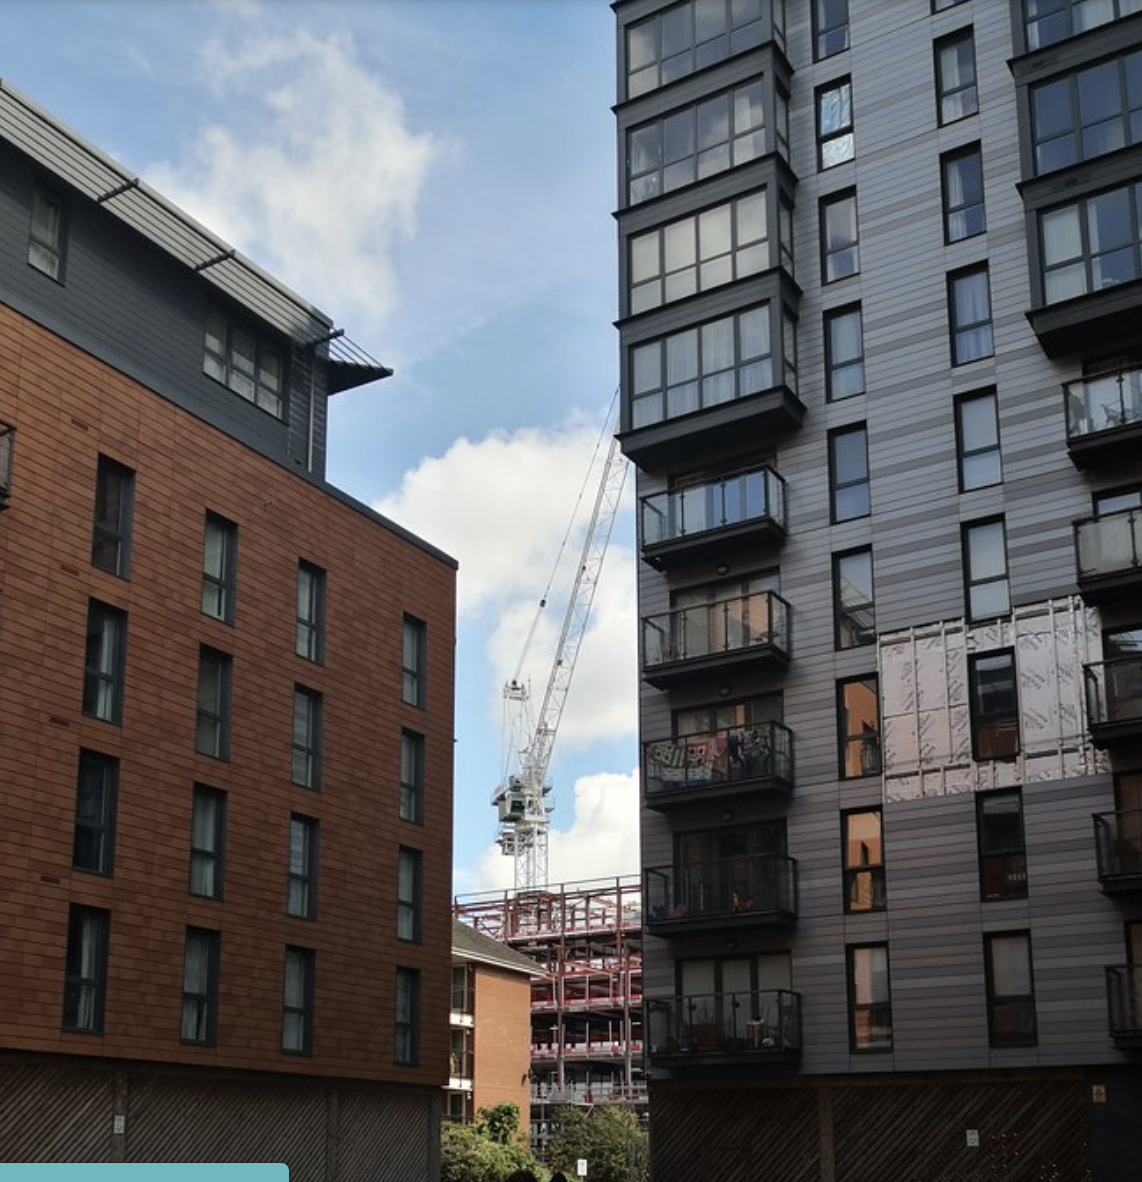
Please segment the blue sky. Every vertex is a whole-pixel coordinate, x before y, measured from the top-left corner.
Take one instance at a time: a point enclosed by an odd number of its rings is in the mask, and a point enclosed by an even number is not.
[[[617,384],[614,245],[613,14],[602,0],[5,0],[0,76],[333,316],[352,339],[395,370],[394,378],[337,396],[331,408],[329,479],[457,557],[459,562],[455,892],[511,885],[511,862],[497,853],[491,794],[503,767],[501,689],[518,664],[526,634],[553,569]],[[637,871],[636,683],[632,498],[628,489],[571,689],[553,761],[552,882]],[[542,695],[582,534],[574,533],[524,669],[537,701]]]

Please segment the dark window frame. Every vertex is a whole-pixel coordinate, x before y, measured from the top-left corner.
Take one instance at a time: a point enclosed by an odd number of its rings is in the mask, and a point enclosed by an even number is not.
[[[1137,246],[1142,239],[1142,182],[1128,182],[1076,198],[1042,210],[1037,213],[1040,254],[1039,278],[1045,306],[1106,290],[1142,279],[1142,259]],[[1104,250],[1094,250],[1090,227],[1093,215],[1097,221],[1096,203],[1114,201],[1121,194],[1129,227],[1125,240],[1112,241]],[[1048,220],[1072,210],[1081,247],[1079,255],[1071,255],[1052,261],[1046,231]],[[1064,286],[1053,293],[1048,290],[1048,280],[1063,278]],[[1081,289],[1073,289],[1073,279],[1081,269]],[[1064,231],[1063,241],[1070,237]],[[1128,273],[1121,269],[1128,266]]]
[[[834,645],[837,650],[857,648],[876,643],[875,606],[875,571],[871,547],[862,547],[833,554],[834,634]],[[872,598],[848,604],[844,603],[844,581],[842,568],[847,560],[856,559],[867,555],[869,580],[872,587]],[[872,609],[871,627],[862,628],[856,622],[856,612]],[[846,637],[850,630],[858,638],[854,641],[846,644]]]
[[[230,625],[234,624],[237,583],[237,563],[238,525],[218,513],[208,510],[204,517],[201,604],[202,613],[208,617]],[[216,539],[217,554],[213,553],[212,539]]]
[[[958,486],[961,493],[998,485],[1003,483],[1001,442],[997,390],[992,388],[970,391],[956,396],[954,401]],[[994,441],[984,446],[969,446],[969,430],[965,418],[965,408],[972,404],[980,404],[988,402],[991,408],[991,422],[994,427]],[[969,468],[976,466],[978,461],[987,460],[994,456],[995,479],[983,479],[969,474]]]
[[[213,1046],[217,1044],[219,978],[221,954],[221,933],[217,930],[188,925],[185,932],[182,982],[182,1006],[180,1018],[180,1041],[186,1045]],[[205,949],[205,982],[191,980],[191,956],[192,942],[201,941]]]
[[[989,901],[1026,898],[1028,894],[1024,815],[1022,789],[1017,787],[977,793],[975,797],[977,844],[981,901]],[[1016,805],[1014,810],[993,810],[988,807],[998,805],[1013,799]],[[1005,824],[994,819],[1012,811],[1015,819],[1013,824]]]
[[[966,25],[934,41],[934,65],[938,126],[945,126],[977,114],[979,110],[979,78],[977,69],[973,26]],[[957,49],[966,44],[970,52],[970,81],[958,80],[953,81],[945,78],[944,54],[946,50]],[[963,67],[963,63],[958,53],[955,63],[958,70]]]
[[[418,1066],[420,1059],[421,989],[421,970],[397,965],[394,1007],[393,1057],[395,1064],[402,1066]]]
[[[860,273],[860,260],[859,256],[860,236],[859,210],[855,188],[848,188],[821,198],[819,204],[819,228],[821,259],[821,284],[831,284]],[[836,245],[831,245],[833,230],[830,221],[830,214],[850,204],[852,208],[851,217],[853,234],[851,238],[838,239]],[[851,252],[851,262],[845,263],[845,269],[841,270],[835,268]]]
[[[826,381],[826,399],[830,402],[838,402],[867,393],[862,305],[858,302],[826,310],[823,315],[823,330],[825,353]],[[852,356],[838,359],[834,328],[855,317],[859,342],[858,352]],[[859,388],[837,393],[844,384],[838,381],[838,375],[859,369]]]
[[[1037,1045],[1037,1021],[1033,955],[1030,932],[1025,929],[984,933],[985,980],[987,1007],[989,1045],[993,1047],[1028,1047]],[[1030,992],[1002,994],[997,991],[995,981],[995,946],[998,941],[1021,939],[1026,949],[1026,968]],[[1015,1023],[1022,1022],[1024,1029],[1011,1032],[1001,1029],[1000,1017],[1003,1009],[1014,1010]]]
[[[319,692],[297,683],[294,688],[291,748],[291,781],[294,785],[313,791],[320,791],[322,787],[323,755],[323,695]]]
[[[85,716],[118,726],[122,723],[125,687],[128,614],[124,610],[93,598],[89,600],[82,699],[82,712]]]
[[[850,1053],[857,1055],[871,1055],[892,1053],[894,1049],[894,1028],[892,1013],[891,973],[887,942],[882,941],[846,945],[846,965],[847,1001]],[[883,951],[884,957],[884,999],[871,998],[867,1001],[859,1000],[857,973],[857,953]],[[883,1044],[863,1045],[859,1036],[860,1019],[863,1014],[871,1018],[878,1009],[882,1016],[881,1030],[887,1030],[887,1037]],[[869,965],[870,975],[876,967]],[[887,1022],[882,1021],[886,1015]]]
[[[68,931],[65,958],[64,990],[61,1026],[64,1031],[102,1035],[104,1031],[110,937],[111,911],[72,903],[69,908]],[[90,948],[84,930],[87,919],[93,923]]]
[[[280,421],[287,419],[288,390],[287,349],[269,336],[267,332],[213,304],[207,311],[203,331],[203,373],[247,402]],[[253,348],[253,358],[246,357],[239,345],[243,337]],[[276,385],[266,379],[272,369],[276,369]]]
[[[813,17],[813,31],[814,61],[821,61],[850,49],[850,17],[848,0],[814,0],[812,13]],[[838,20],[836,14],[843,11],[843,19]]]
[[[855,159],[855,135],[851,76],[844,76],[818,86],[814,93],[815,122],[818,171],[825,171]],[[830,99],[831,95],[839,95],[836,100]]]
[[[221,901],[224,897],[226,818],[228,799],[225,791],[203,784],[195,784],[192,795],[188,892],[192,896]],[[211,801],[212,807],[209,829],[210,845],[203,845],[197,836],[200,802]],[[195,882],[205,882],[208,877],[210,882],[209,889],[198,889]]]
[[[992,357],[995,351],[993,302],[991,297],[989,265],[985,262],[949,272],[947,276],[947,298],[950,354],[952,367],[956,367]],[[986,297],[986,314],[981,318],[961,320],[960,295],[970,289],[962,286],[981,279]],[[986,344],[975,345],[975,333],[983,333],[986,329]]]
[[[868,432],[866,423],[861,422],[834,429],[828,433],[829,483],[830,495],[830,519],[833,524],[865,518],[871,514],[871,474],[868,453]],[[863,475],[856,478],[847,477],[842,481],[838,471],[840,466],[838,452],[839,440],[859,437],[863,438]],[[842,510],[842,502],[854,491],[863,489],[862,507],[858,506],[856,511]]]
[[[65,282],[69,214],[67,200],[60,191],[48,185],[37,182],[33,187],[29,215],[27,262],[34,270],[61,285]],[[54,211],[56,222],[54,234],[45,233],[37,221],[37,213],[41,204]]]
[[[232,655],[207,645],[200,645],[196,705],[195,749],[198,754],[225,762],[230,759],[231,705],[233,661]],[[210,668],[217,676],[217,690],[211,701],[204,701],[204,674]],[[209,727],[214,740],[207,745],[203,743],[204,728]]]
[[[97,460],[95,499],[92,530],[91,565],[126,580],[130,573],[135,475],[134,470],[101,453]]]
[[[296,605],[295,654],[303,659],[319,665],[324,663],[325,615],[327,576],[325,569],[305,560],[299,560]]]
[[[1044,48],[1106,24],[1130,15],[1130,11],[1123,11],[1118,0],[1110,0],[1113,7],[1113,14],[1108,21],[1099,21],[1085,29],[1076,30],[1072,20],[1075,0],[1060,0],[1059,8],[1055,11],[1036,18],[1027,13],[1025,5],[1023,13],[1024,19],[1023,28],[1028,51]],[[1038,34],[1039,26],[1045,23],[1049,20],[1056,22],[1055,31],[1047,40],[1042,40]],[[1061,15],[1065,30],[1058,23]]]
[[[113,875],[117,803],[120,762],[118,758],[88,749],[80,749],[78,763],[72,865],[75,870],[107,877]],[[90,804],[93,795],[97,800],[97,807],[92,811]]]
[[[883,811],[880,806],[846,809],[841,815],[841,836],[844,900],[843,906],[846,914],[861,914],[884,911],[887,907],[886,884],[886,868],[883,826]],[[879,860],[873,860],[865,843],[857,841],[850,829],[851,821],[864,817],[875,817],[877,824],[877,839],[880,855]],[[861,853],[855,860],[851,855],[854,846],[859,846]]]
[[[398,852],[397,929],[397,940],[420,944],[422,937],[423,887],[423,851],[402,845]]]
[[[968,658],[968,686],[973,759],[978,762],[1015,758],[1021,750],[1018,681],[1018,669],[1014,648],[999,648],[970,654]],[[983,665],[991,665],[998,671],[1002,665],[1006,670],[1001,677],[1009,682],[1010,703],[1002,709],[995,704],[1000,678],[984,679]]]
[[[970,622],[975,623],[1005,617],[1011,612],[1010,563],[1008,553],[1005,518],[1001,515],[961,523],[962,561],[963,565],[965,598],[965,616]],[[990,529],[999,525],[1003,556],[1003,573],[991,575],[978,574],[975,568],[977,564],[973,551],[973,539],[982,536],[982,531]],[[1004,589],[1005,606],[999,611],[976,611],[975,591],[1001,584]]]
[[[944,153],[940,156],[941,194],[945,245],[960,242],[985,233],[987,229],[982,150],[978,141]],[[970,161],[975,161],[975,173],[968,177],[970,184],[960,183],[961,192],[957,196],[953,182],[956,169]]]
[[[400,763],[398,812],[401,820],[423,826],[425,799],[425,735],[404,728],[400,737]]]
[[[836,709],[838,744],[838,776],[842,781],[880,775],[882,770],[882,725],[880,711],[879,680],[877,673],[871,673],[838,679],[836,686]],[[851,686],[861,686],[872,691],[876,707],[875,729],[870,732],[863,729],[854,732],[851,725],[846,690]],[[857,753],[855,763],[858,770],[851,770],[850,761],[854,749]]]
[[[283,963],[282,1027],[281,1048],[283,1054],[309,1056],[313,1054],[316,974],[316,951],[311,948],[286,945]],[[299,987],[300,997],[291,994],[291,987]]]
[[[319,876],[320,822],[314,818],[294,813],[289,820],[287,851],[287,878],[286,911],[289,916],[306,920],[316,920],[318,913],[318,886]]]
[[[420,709],[425,709],[427,699],[426,688],[427,623],[407,613],[403,616],[402,631],[402,673],[401,696],[403,702]]]

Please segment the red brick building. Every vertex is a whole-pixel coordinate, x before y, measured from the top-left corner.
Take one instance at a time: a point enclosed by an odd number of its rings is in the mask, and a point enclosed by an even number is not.
[[[6,86],[0,90],[0,498],[0,930],[0,1160],[285,1161],[299,1179],[432,1179],[448,1053],[455,563],[324,481],[327,397],[390,373],[340,336],[329,320]]]

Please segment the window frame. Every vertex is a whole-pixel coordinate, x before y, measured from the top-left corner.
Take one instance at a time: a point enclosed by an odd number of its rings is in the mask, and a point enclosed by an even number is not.
[[[1033,955],[1030,932],[1026,930],[986,932],[983,938],[984,944],[985,978],[989,1047],[1028,1047],[1038,1045],[1036,1001]],[[996,988],[995,973],[995,946],[1000,941],[1021,940],[1026,950],[1025,968],[1030,991],[1023,993],[999,994]],[[998,1008],[1005,1003],[1011,1005],[1022,1005],[1028,1012],[1025,1017],[1030,1019],[1027,1033],[1008,1035],[999,1030]]]
[[[845,914],[865,914],[887,910],[886,877],[883,824],[883,809],[879,806],[843,810],[841,814],[841,838],[844,899],[843,905]],[[865,842],[859,840],[851,828],[852,821],[865,817],[876,817],[876,841],[880,855],[878,860],[872,860]],[[861,858],[853,858],[853,850],[861,849]],[[857,896],[867,900],[867,905],[858,905]]]
[[[1057,20],[1060,12],[1048,13],[1041,17],[1032,17],[1027,11],[1024,2],[1022,26],[1028,52],[1054,45],[1088,31],[1120,19],[1142,9],[1136,8],[1123,8],[1120,0],[1110,0],[1113,10],[1113,15],[1105,21],[1098,21],[1084,29],[1075,29],[1073,20],[1075,0],[1062,0],[1061,12],[1067,27],[1066,31],[1045,41],[1041,40],[1038,35],[1038,26],[1053,17]]]
[[[298,564],[296,606],[295,651],[296,655],[314,664],[324,664],[325,616],[327,573],[323,568],[302,559]]]
[[[834,623],[834,648],[839,651],[857,648],[875,644],[877,636],[875,621],[875,571],[871,547],[866,546],[834,554],[832,558]],[[872,586],[872,599],[846,604],[844,600],[844,588],[846,581],[841,567],[850,559],[858,559],[867,555],[869,581]],[[853,635],[865,638],[846,643],[846,622],[855,618],[856,613],[870,607],[872,611],[871,628],[860,628],[855,622],[851,626]],[[855,586],[850,580],[849,585]]]
[[[831,430],[828,434],[830,508],[830,521],[834,524],[866,518],[871,515],[871,476],[868,451],[868,432],[866,423],[860,422]],[[838,454],[838,445],[841,440],[854,439],[859,436],[863,439],[863,475],[858,478],[840,479],[839,471],[841,458]],[[855,490],[863,490],[862,507],[858,506],[856,511],[842,510],[842,501]]]
[[[1021,750],[1018,668],[1014,648],[999,648],[968,654],[968,689],[973,761],[982,762],[1016,758]],[[987,703],[988,683],[981,678],[981,666],[988,663],[999,666],[1000,661],[1007,667],[1010,684],[1011,706],[1001,710]],[[999,742],[1003,735],[1012,736],[1006,743]]]
[[[67,202],[61,191],[38,182],[33,186],[29,216],[27,263],[35,271],[62,285],[65,279],[66,249],[68,238],[68,213]],[[55,213],[54,232],[45,232],[36,216],[42,207]]]
[[[217,930],[188,925],[185,931],[182,982],[182,1004],[180,1018],[180,1040],[184,1045],[213,1046],[217,1045],[218,1001],[221,948],[221,933]],[[200,942],[205,946],[205,982],[190,981],[192,942]],[[197,1036],[193,1031],[202,1031]]]
[[[199,651],[199,663],[196,696],[195,750],[198,754],[225,762],[230,758],[231,703],[233,659],[230,654],[208,645],[202,644]],[[208,669],[213,671],[217,678],[216,692],[210,702],[204,702],[204,674]],[[206,747],[202,741],[204,725],[210,727],[215,740]]]
[[[203,328],[203,373],[245,401],[280,421],[286,421],[288,408],[288,389],[287,348],[270,337],[264,329],[255,328],[250,322],[234,316],[218,305],[212,305],[206,309]],[[244,357],[238,345],[239,333],[247,339],[253,350],[252,370],[237,360]],[[271,367],[277,369],[277,387],[262,379]],[[273,366],[268,366],[272,357]]]
[[[188,893],[195,897],[221,901],[224,897],[226,818],[228,799],[226,791],[203,784],[195,783],[192,794],[190,835],[189,844]],[[200,845],[197,835],[200,827],[197,823],[200,805],[208,801],[212,804],[213,816],[204,820],[203,829],[209,821],[211,845]],[[209,889],[196,889],[196,879],[205,878],[208,873],[211,885]],[[201,872],[196,875],[196,868]]]
[[[980,898],[983,902],[1027,898],[1028,893],[1025,830],[1022,788],[1016,787],[980,792],[975,795],[977,846],[979,869]],[[1017,829],[1017,840],[1004,843],[1003,825],[992,825],[988,831],[989,804],[998,804],[1013,799],[1016,805],[1014,826],[1009,828]]]
[[[894,1048],[894,1026],[892,1016],[892,999],[890,965],[887,941],[874,941],[846,946],[847,1003],[850,1053],[856,1055],[893,1053]],[[887,1038],[878,1044],[867,1043],[863,1045],[858,1031],[862,1014],[871,1016],[878,1008],[887,1014],[887,1023],[880,1028],[887,1031]],[[857,969],[858,953],[883,953],[883,968],[870,962],[868,966],[870,993],[869,999],[862,1002]],[[877,983],[872,975],[877,973],[883,973],[883,997],[871,996],[879,992],[873,987]]]
[[[201,602],[202,615],[229,625],[234,624],[237,581],[237,561],[238,525],[217,513],[207,510],[204,518]]]
[[[318,917],[318,887],[320,835],[320,823],[317,819],[292,812],[289,821],[287,848],[287,875],[286,914],[292,917],[312,921]]]
[[[323,694],[300,684],[295,684],[293,698],[293,716],[291,738],[291,781],[293,785],[317,792],[322,789],[323,741]]]
[[[965,616],[970,623],[977,623],[1007,617],[1012,609],[1010,579],[1010,564],[1008,555],[1005,519],[1001,515],[961,523],[962,558],[965,596]],[[1003,561],[1001,574],[977,576],[976,569],[982,557],[975,548],[976,540],[983,537],[983,531],[998,527]],[[976,592],[981,589],[1003,584],[1005,604],[1000,611],[976,610]]]
[[[947,300],[951,365],[957,367],[993,357],[995,352],[993,301],[991,297],[989,266],[985,261],[947,273]],[[986,297],[986,315],[981,319],[960,321],[959,295],[968,290],[960,286],[981,279]],[[969,350],[965,346],[973,339],[972,334],[980,333],[986,330],[986,345],[981,351]]]
[[[867,393],[865,362],[865,352],[862,305],[856,302],[825,310],[823,317],[823,331],[825,354],[826,386],[826,401],[838,402]],[[834,328],[855,317],[859,342],[858,352],[851,357],[837,358],[838,348]],[[858,369],[860,374],[859,388],[838,394],[838,387],[842,384],[837,381],[838,374]]]
[[[104,1033],[107,992],[107,969],[109,954],[111,914],[109,910],[73,903],[69,905],[61,1027],[64,1031],[100,1035]],[[88,920],[93,924],[90,948],[86,932],[79,925]],[[83,1014],[85,1010],[90,1012],[86,1022]],[[89,959],[93,962],[90,966],[85,964]]]
[[[81,747],[78,759],[72,866],[77,871],[107,877],[113,875],[117,804],[120,762],[118,758]],[[85,815],[85,790],[94,786],[98,799],[97,815],[93,820]],[[93,858],[81,858],[81,849],[94,849]]]
[[[283,965],[283,981],[281,1049],[283,1054],[309,1056],[313,1054],[316,969],[316,954],[315,949],[286,944]],[[300,991],[299,997],[291,993],[291,985]]]
[[[122,724],[125,686],[128,615],[126,611],[92,597],[89,601],[85,653],[82,702],[82,714],[118,727]]]
[[[855,157],[855,135],[851,76],[844,76],[818,86],[814,93],[815,123],[818,171],[826,171],[852,161]],[[828,100],[830,95],[840,95],[835,105]],[[836,123],[832,124],[832,117],[835,110]],[[834,159],[834,148],[839,154]]]
[[[838,679],[836,686],[836,709],[838,745],[838,779],[849,780],[881,775],[883,766],[882,747],[883,732],[880,711],[879,678],[875,672]],[[860,686],[872,693],[876,709],[875,728],[871,733],[863,729],[855,733],[852,727],[852,710],[846,691],[853,686]],[[855,766],[860,770],[851,770],[850,761],[854,749],[857,753]]]
[[[836,283],[860,273],[860,259],[859,255],[860,235],[859,211],[855,187],[822,197],[819,202],[819,228],[821,259],[821,284]],[[840,228],[830,219],[835,210],[841,212],[847,221],[851,216],[852,234],[850,238],[838,239],[838,245],[831,245],[834,235]],[[838,260],[843,260],[846,255],[851,255],[851,263],[845,263],[846,269],[840,270]],[[851,204],[851,215],[843,212],[845,207]]]
[[[1142,276],[1142,258],[1137,245],[1142,239],[1142,182],[1126,182],[1037,211],[1039,259],[1038,279],[1041,286],[1043,305],[1047,306],[1092,295],[1138,281]],[[1111,200],[1124,193],[1126,217],[1130,224],[1126,244],[1111,244],[1106,250],[1095,250],[1092,244],[1091,219],[1097,216],[1097,202]],[[1051,220],[1062,215],[1073,216],[1078,222],[1071,234],[1077,232],[1081,253],[1054,259],[1048,248],[1047,228]],[[1120,277],[1115,271],[1125,261],[1131,264],[1131,274]],[[1049,280],[1061,278],[1065,285],[1051,292]],[[1072,290],[1074,278],[1081,272],[1081,290]],[[1063,242],[1069,238],[1064,227]],[[1112,259],[1113,267],[1106,266]]]
[[[420,944],[422,937],[423,887],[423,854],[421,850],[401,845],[398,851],[397,902],[397,917],[396,932],[398,940]]]
[[[395,971],[393,1053],[394,1063],[399,1066],[418,1067],[420,1058],[421,990],[421,970],[398,965]]]
[[[933,44],[936,104],[938,126],[946,126],[977,114],[979,110],[979,81],[976,57],[973,26],[966,25],[937,39]],[[970,81],[964,82],[958,80],[953,84],[945,78],[945,52],[964,45],[968,47],[970,54]],[[957,54],[955,65],[957,71],[963,68],[964,63]]]
[[[986,232],[986,204],[981,144],[977,141],[944,153],[940,156],[941,198],[945,244],[949,245],[978,236]],[[978,184],[978,200],[970,200],[966,196],[956,200],[951,182],[953,170],[968,161],[975,161],[976,175],[970,178],[972,185],[961,184],[961,188],[966,195],[970,188],[973,194]],[[957,219],[962,220],[966,228],[957,232],[955,226]],[[973,219],[974,211],[978,211],[978,225]]]
[[[402,627],[402,673],[401,698],[403,702],[419,709],[426,709],[426,697],[427,623],[405,612]]]
[[[1003,483],[1002,456],[997,390],[993,387],[987,389],[970,391],[956,396],[954,400],[958,486],[961,493],[998,485]],[[968,447],[969,426],[965,419],[965,408],[973,404],[981,404],[987,402],[991,408],[990,424],[993,428],[994,441],[985,446]],[[995,479],[981,479],[969,475],[968,469],[977,461],[994,457]]]
[[[406,729],[402,729],[400,739],[400,765],[398,803],[398,814],[401,820],[418,825],[424,825],[425,789],[425,735]]]
[[[850,49],[850,16],[848,0],[814,0],[812,12],[813,18],[813,61],[821,61]],[[843,20],[839,21],[830,16],[830,5],[835,5],[839,9],[843,8]],[[838,32],[841,44],[836,44]]]
[[[101,452],[97,459],[95,494],[92,525],[91,564],[95,567],[125,580],[130,576],[135,471]]]

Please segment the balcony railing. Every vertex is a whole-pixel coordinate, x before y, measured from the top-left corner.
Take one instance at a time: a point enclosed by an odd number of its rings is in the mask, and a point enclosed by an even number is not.
[[[647,930],[665,933],[691,929],[705,931],[722,926],[762,922],[788,923],[795,920],[797,912],[797,867],[794,859],[777,854],[755,854],[685,865],[650,868],[645,871]]]
[[[9,424],[0,421],[0,510],[7,508],[11,485],[12,462],[15,434],[15,428]]]
[[[644,678],[659,687],[688,678],[725,670],[738,664],[766,659],[781,666],[788,664],[790,649],[790,611],[788,603],[774,592],[765,591],[681,608],[642,619]]]
[[[1085,598],[1096,603],[1135,591],[1142,583],[1142,508],[1135,507],[1124,510],[1075,522],[1075,538],[1079,588]]]
[[[1142,891],[1142,809],[1093,816],[1099,881],[1105,894]]]
[[[793,733],[777,721],[646,742],[644,746],[644,789],[648,808],[663,810],[686,804],[708,802],[759,790],[787,795],[792,791],[794,778]]]
[[[732,992],[647,1000],[647,1016],[651,1062],[676,1066],[685,1063],[719,1062],[730,1056],[757,1060],[791,1061],[799,1055],[801,1048],[800,995],[786,990]]]
[[[1112,1038],[1120,1044],[1142,1046],[1142,965],[1126,965],[1122,966],[1107,966],[1106,971],[1109,1023],[1109,1031]]]
[[[703,484],[693,485],[646,497],[641,501],[641,531],[643,556],[656,567],[664,568],[681,556],[691,557],[751,540],[768,538],[779,540],[785,537],[786,517],[785,481],[768,466]]]
[[[1084,666],[1084,674],[1088,723],[1092,741],[1099,747],[1112,746],[1120,742],[1142,738],[1142,656],[1128,656],[1101,663]]]
[[[1075,463],[1083,467],[1092,459],[1107,458],[1135,453],[1142,436],[1142,367],[1072,382],[1064,385],[1068,448]]]

